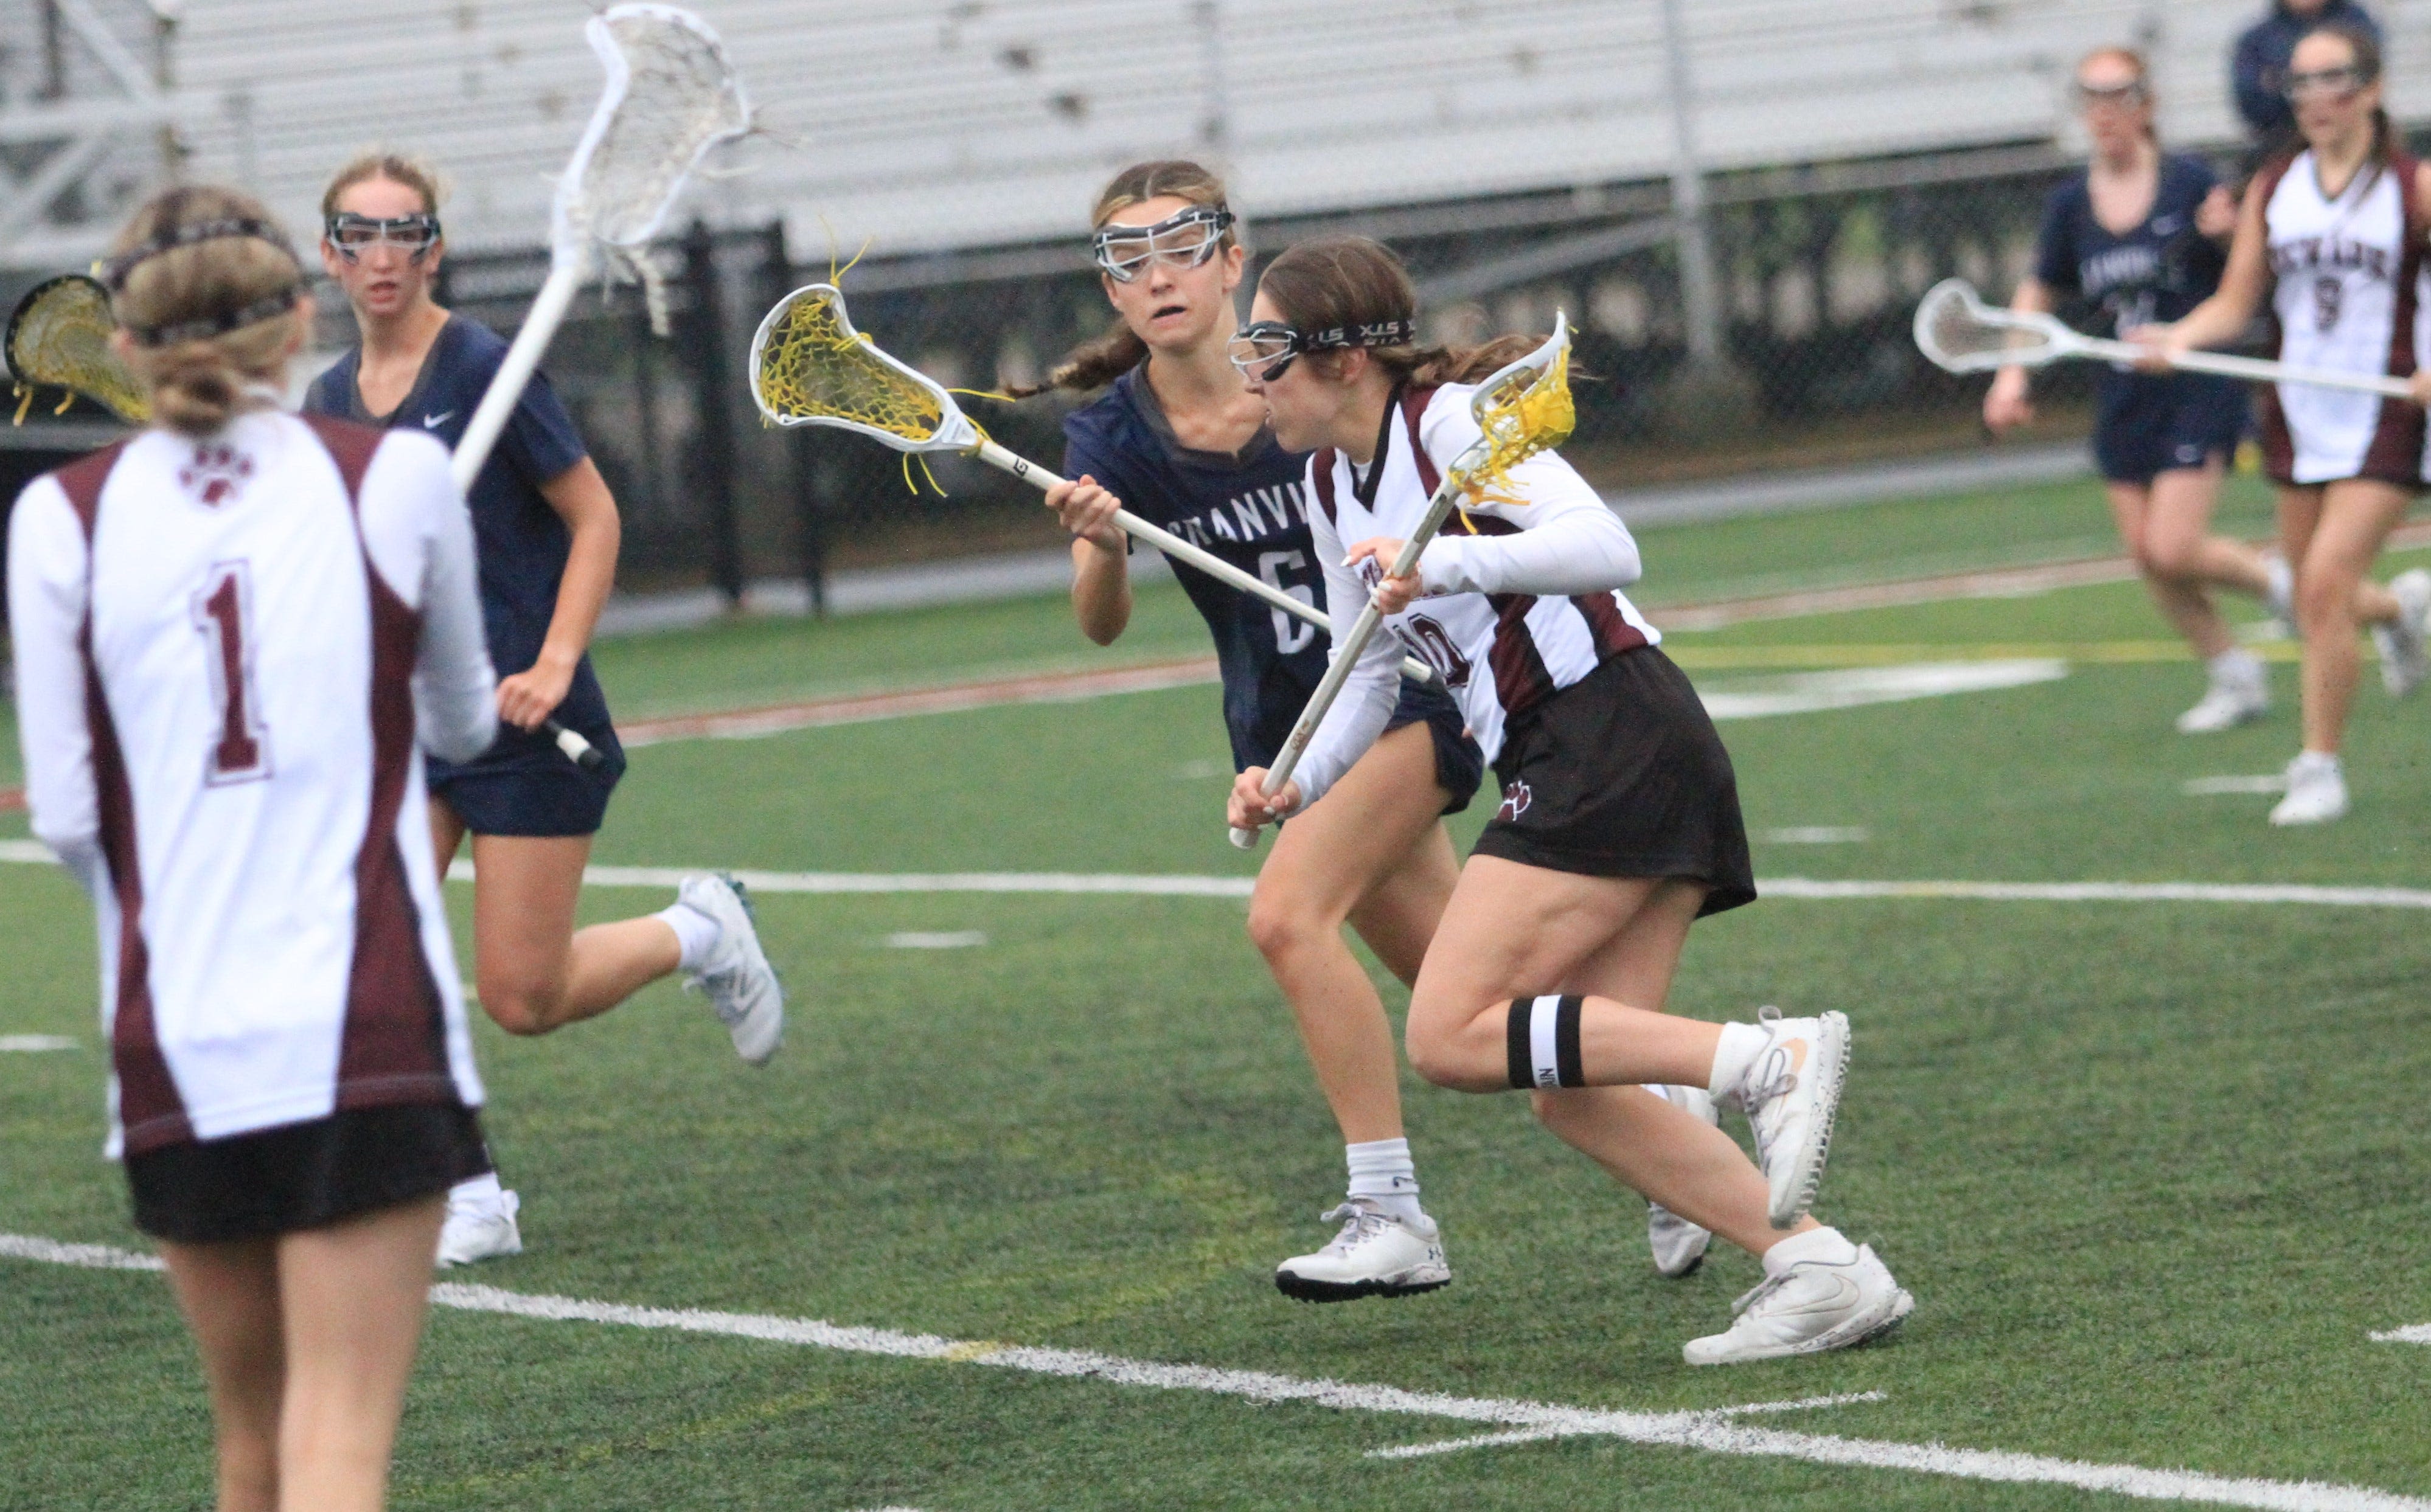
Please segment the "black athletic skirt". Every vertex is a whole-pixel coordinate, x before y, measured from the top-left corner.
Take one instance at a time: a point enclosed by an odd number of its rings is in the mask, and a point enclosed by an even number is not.
[[[438,1193],[490,1168],[476,1115],[461,1105],[427,1104],[344,1110],[329,1117],[215,1140],[182,1142],[126,1158],[135,1225],[145,1234],[173,1242],[213,1243],[306,1230]]]
[[[1482,834],[1473,852],[1554,871],[1608,877],[1679,877],[1702,882],[1709,889],[1700,915],[1738,907],[1757,896],[1731,760],[1689,680],[1658,648],[1642,646],[1609,657],[1586,677],[1512,721],[1495,767],[1503,787],[1502,806]]]

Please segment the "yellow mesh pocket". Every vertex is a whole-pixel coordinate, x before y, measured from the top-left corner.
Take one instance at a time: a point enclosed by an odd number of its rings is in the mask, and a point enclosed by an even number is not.
[[[1525,503],[1507,496],[1510,471],[1537,453],[1557,448],[1570,437],[1577,418],[1568,380],[1568,344],[1560,344],[1551,362],[1541,369],[1521,369],[1483,392],[1474,410],[1488,447],[1487,456],[1465,478],[1465,490],[1471,502]]]
[[[25,400],[17,412],[21,422],[34,388],[59,388],[101,403],[126,420],[140,424],[149,419],[148,400],[140,386],[108,345],[115,324],[106,291],[97,281],[78,274],[47,280],[27,294],[9,320],[6,337],[6,360]]]
[[[868,338],[852,331],[835,300],[823,291],[794,300],[774,319],[762,347],[755,379],[763,409],[784,419],[828,419],[855,424],[917,442],[932,440],[945,421],[947,412],[933,391],[882,359]]]

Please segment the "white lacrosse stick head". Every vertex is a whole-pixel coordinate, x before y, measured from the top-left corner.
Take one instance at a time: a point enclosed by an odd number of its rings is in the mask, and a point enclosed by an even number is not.
[[[2008,366],[2042,366],[2066,354],[2072,333],[2054,316],[2023,313],[1987,305],[1966,279],[1951,278],[1935,285],[1921,299],[1913,321],[1914,338],[1920,352],[1938,367],[1954,374],[1987,372]]]
[[[692,12],[665,5],[634,3],[614,6],[589,21],[585,33],[608,75],[605,89],[558,187],[553,208],[554,243],[558,253],[586,252],[594,242],[630,257],[656,236],[691,171],[713,146],[748,133],[751,124],[748,101],[714,31]]]
[[[749,352],[749,386],[762,416],[778,426],[824,425],[858,432],[902,452],[972,452],[983,438],[941,384],[886,353],[851,324],[841,291],[830,284],[814,284],[792,292],[768,312],[755,333]]]

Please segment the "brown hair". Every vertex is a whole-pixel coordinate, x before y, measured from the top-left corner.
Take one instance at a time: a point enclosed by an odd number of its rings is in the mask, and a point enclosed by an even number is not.
[[[1197,162],[1179,158],[1140,162],[1119,172],[1098,195],[1092,215],[1092,231],[1103,227],[1118,211],[1153,199],[1171,196],[1198,206],[1228,209],[1226,185],[1218,175]],[[1075,347],[1050,371],[1044,384],[1006,390],[1019,398],[1055,389],[1086,391],[1101,388],[1147,358],[1148,347],[1119,316],[1103,335]],[[1223,231],[1219,246],[1227,250],[1240,243],[1233,228]]]
[[[1388,248],[1368,237],[1328,235],[1297,243],[1274,259],[1261,277],[1259,289],[1294,328],[1304,331],[1416,320],[1417,292],[1400,259]],[[1402,346],[1366,348],[1369,360],[1399,381],[1424,388],[1480,380],[1536,348],[1536,338],[1507,336],[1469,348]],[[1306,359],[1323,368],[1339,367],[1340,353],[1314,353]]]
[[[305,283],[299,263],[283,240],[249,235],[216,235],[146,255],[127,267],[113,290],[113,311],[121,327],[139,332],[215,321],[253,306],[300,292]],[[248,387],[277,379],[290,342],[297,335],[300,314],[291,304],[231,330],[132,348],[129,366],[150,392],[153,415],[160,424],[189,436],[205,437],[224,427],[241,409],[266,407],[276,399],[247,393]],[[112,243],[114,258],[172,240],[180,229],[215,222],[253,222],[272,228],[271,214],[258,199],[233,189],[196,185],[162,191],[140,208]]]
[[[358,184],[377,180],[389,180],[416,191],[423,201],[425,214],[436,215],[444,193],[443,182],[436,172],[418,159],[378,147],[359,154],[337,171],[325,191],[320,206],[324,223],[338,212],[338,201],[346,190]]]
[[[2151,69],[2145,57],[2139,50],[2122,45],[2113,44],[2093,48],[2078,60],[2073,77],[2080,79],[2086,66],[2101,60],[2114,60],[2125,64],[2133,73],[2133,86],[2143,93],[2145,104],[2152,101]],[[2148,118],[2143,132],[2147,140],[2158,143],[2156,124]]]

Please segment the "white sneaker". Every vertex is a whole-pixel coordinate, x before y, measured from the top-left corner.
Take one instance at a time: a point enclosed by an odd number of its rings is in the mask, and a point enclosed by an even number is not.
[[[2372,626],[2372,635],[2380,656],[2383,685],[2392,698],[2406,698],[2431,673],[2431,571],[2418,568],[2399,574],[2387,585],[2401,608],[2396,622]]]
[[[2179,716],[2174,725],[2181,734],[2205,734],[2221,732],[2262,717],[2270,708],[2267,672],[2260,660],[2248,655],[2213,673],[2205,697]]]
[[[2349,803],[2340,762],[2338,756],[2305,751],[2287,766],[2287,793],[2272,810],[2269,819],[2273,825],[2286,826],[2322,823],[2338,820],[2347,814]]]
[[[1343,1227],[1332,1241],[1316,1253],[1285,1260],[1275,1271],[1277,1288],[1296,1300],[1316,1303],[1346,1301],[1371,1295],[1405,1296],[1448,1287],[1451,1277],[1435,1222],[1423,1215],[1415,1221],[1398,1217],[1369,1198],[1352,1197],[1320,1216],[1324,1221],[1343,1221]]]
[[[716,873],[687,878],[679,886],[679,902],[719,922],[720,934],[706,961],[684,981],[687,989],[702,990],[729,1031],[737,1055],[752,1065],[764,1064],[780,1046],[784,1023],[783,986],[760,946],[749,898],[743,885],[729,874]]]
[[[1770,1041],[1752,1062],[1728,1098],[1748,1115],[1769,1191],[1769,1221],[1775,1228],[1789,1228],[1809,1211],[1819,1187],[1846,1073],[1850,1034],[1847,1018],[1836,1010],[1813,1018],[1784,1019],[1776,1006],[1759,1008],[1759,1026],[1770,1033]],[[1804,1045],[1803,1062],[1796,1062],[1792,1046]]]
[[[512,1189],[466,1197],[450,1194],[435,1259],[440,1269],[465,1265],[491,1258],[520,1254],[523,1250],[517,1221],[520,1198]]]
[[[2275,552],[2265,554],[2266,587],[2263,601],[2269,613],[2277,623],[2278,640],[2296,640],[2300,635],[2293,600],[2294,573],[2285,557]]]
[[[1679,1216],[1658,1203],[1649,1202],[1648,1228],[1650,1248],[1657,1273],[1668,1278],[1685,1278],[1699,1270],[1713,1237],[1711,1231]],[[1647,1088],[1710,1125],[1718,1125],[1718,1110],[1711,1095],[1702,1088],[1677,1086],[1651,1086]]]
[[[1735,1321],[1727,1332],[1692,1340],[1683,1348],[1684,1358],[1689,1365],[1718,1365],[1819,1353],[1852,1347],[1884,1335],[1899,1325],[1914,1308],[1913,1295],[1902,1288],[1869,1246],[1860,1246],[1854,1262],[1803,1261],[1741,1296],[1734,1304]]]

